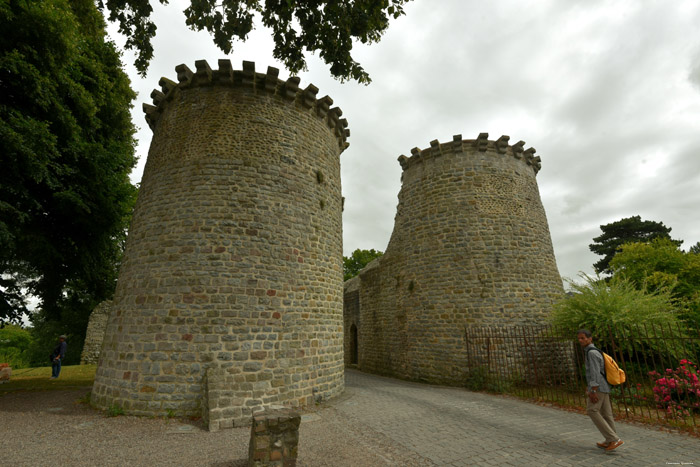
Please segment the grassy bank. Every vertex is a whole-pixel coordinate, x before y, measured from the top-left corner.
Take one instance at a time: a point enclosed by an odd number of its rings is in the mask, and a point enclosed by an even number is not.
[[[62,367],[59,379],[51,380],[51,367],[30,368],[14,370],[13,371],[10,381],[0,385],[0,395],[16,391],[31,391],[35,390],[42,391],[51,390],[72,389],[82,387],[88,388],[92,386],[94,380],[96,369],[96,365],[71,365]]]

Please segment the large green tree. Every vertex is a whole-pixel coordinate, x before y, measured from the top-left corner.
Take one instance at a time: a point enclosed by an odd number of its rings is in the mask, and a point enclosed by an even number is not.
[[[372,249],[368,250],[357,249],[348,257],[343,257],[344,280],[347,280],[355,276],[369,263],[375,259],[383,255],[383,252]]]
[[[404,14],[403,6],[410,0],[264,0],[191,0],[189,7],[185,9],[186,23],[192,30],[207,30],[213,37],[214,42],[226,55],[232,51],[234,41],[245,41],[252,30],[258,16],[262,24],[271,29],[275,46],[272,54],[293,73],[306,69],[305,52],[317,53],[329,65],[332,76],[342,80],[353,79],[363,83],[370,83],[369,75],[351,55],[354,42],[369,44],[379,41],[392,19],[396,19]],[[110,21],[118,21],[120,32],[127,37],[126,48],[137,50],[135,66],[143,76],[153,55],[152,39],[155,35],[157,27],[150,19],[153,9],[149,0],[99,0],[99,6],[108,8]],[[167,4],[169,0],[158,0],[163,4]]]
[[[665,289],[669,290],[678,309],[682,311],[682,316],[695,323],[700,324],[700,255],[682,251],[676,242],[666,238],[658,238],[646,243],[634,243],[624,244],[616,255],[611,260],[610,267],[613,272],[613,277],[622,277],[631,281],[639,289],[654,291]]]
[[[671,228],[665,226],[662,222],[648,221],[642,221],[639,215],[621,219],[621,220],[600,226],[602,234],[592,240],[595,242],[589,245],[590,250],[595,253],[604,257],[593,265],[596,273],[612,273],[609,266],[610,262],[621,246],[626,243],[641,242],[647,242],[655,238],[666,238],[670,239]],[[678,245],[682,244],[682,240],[671,240]]]
[[[114,44],[106,39],[104,20],[92,0],[1,0],[0,5],[0,134],[0,288],[0,321],[17,320],[25,310],[29,295],[38,297],[44,320],[57,321],[62,317],[85,323],[90,309],[113,293],[122,245],[136,194],[128,176],[136,161],[134,154],[134,128],[129,117],[134,95]]]

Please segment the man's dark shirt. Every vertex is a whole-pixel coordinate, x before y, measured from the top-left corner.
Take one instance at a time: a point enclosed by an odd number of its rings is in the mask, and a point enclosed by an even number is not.
[[[67,343],[64,341],[58,344],[54,351],[54,355],[58,356],[62,361],[64,359],[67,348]]]

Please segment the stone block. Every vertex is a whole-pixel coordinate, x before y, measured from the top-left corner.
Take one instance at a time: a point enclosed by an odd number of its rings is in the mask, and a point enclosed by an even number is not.
[[[299,436],[298,432],[301,419],[300,414],[289,408],[268,408],[263,411],[257,413],[253,416],[249,449],[249,466],[295,466],[297,457]]]

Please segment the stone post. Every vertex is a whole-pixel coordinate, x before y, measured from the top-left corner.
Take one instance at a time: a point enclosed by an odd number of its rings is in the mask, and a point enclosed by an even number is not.
[[[288,409],[271,409],[254,415],[251,430],[251,436],[249,448],[249,466],[253,467],[270,466],[278,466],[291,467],[296,466],[296,462],[298,450],[300,415]]]

